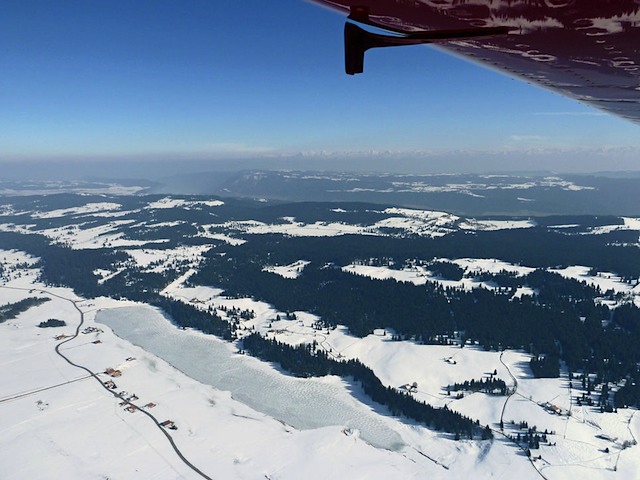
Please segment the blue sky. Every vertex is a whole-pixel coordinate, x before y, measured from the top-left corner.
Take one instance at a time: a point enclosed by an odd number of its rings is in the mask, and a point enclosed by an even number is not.
[[[434,169],[478,170],[474,155],[485,158],[486,170],[506,168],[525,170],[537,166],[561,171],[582,170],[638,169],[640,162],[635,147],[640,147],[640,126],[601,113],[560,96],[424,46],[368,52],[364,75],[350,77],[343,73],[342,32],[344,19],[338,14],[302,0],[196,0],[190,1],[4,0],[0,13],[0,159],[174,159],[218,160],[267,158],[276,167],[281,159],[299,159],[299,168],[318,168],[337,158],[359,159],[359,168],[366,168],[366,158],[433,160]]]

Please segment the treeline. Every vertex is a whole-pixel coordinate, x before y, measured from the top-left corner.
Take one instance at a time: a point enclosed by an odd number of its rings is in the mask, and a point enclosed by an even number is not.
[[[622,307],[611,323],[607,323],[611,315],[608,307],[594,301],[601,292],[583,283],[565,279],[557,274],[538,270],[527,276],[540,295],[512,298],[512,292],[477,289],[467,291],[428,284],[421,286],[389,280],[375,280],[345,272],[337,265],[329,263],[308,265],[297,279],[288,279],[262,271],[263,263],[254,258],[243,257],[241,247],[238,253],[229,252],[226,256],[212,255],[199,273],[192,278],[192,282],[224,288],[228,295],[249,296],[272,304],[281,311],[307,311],[319,315],[325,326],[346,325],[355,336],[365,336],[377,328],[393,328],[399,338],[409,338],[426,343],[436,342],[444,335],[451,337],[460,331],[467,340],[478,343],[488,349],[522,348],[536,357],[531,366],[535,374],[541,376],[559,376],[559,359],[564,361],[571,372],[593,372],[602,381],[618,382],[637,373],[640,354],[637,346],[640,341],[640,314],[636,306]]]
[[[615,309],[612,320],[614,325],[620,330],[627,333],[629,337],[633,338],[636,342],[640,342],[640,310],[634,303],[630,303],[621,306]],[[633,406],[640,407],[640,372],[637,368],[636,371],[629,374],[626,379],[625,383],[614,395],[614,403],[615,407]],[[639,343],[635,343],[637,350]]]
[[[52,318],[45,321],[40,322],[37,326],[40,328],[50,328],[63,327],[67,325],[65,321],[64,320],[54,319]]]
[[[463,269],[455,263],[439,261],[435,261],[428,264],[428,269],[436,276],[449,280],[458,281],[462,279],[464,274],[464,269]]]
[[[98,278],[93,272],[98,269],[112,269],[113,265],[126,260],[128,256],[123,252],[118,252],[107,249],[76,250],[59,245],[52,244],[50,240],[42,235],[32,234],[27,235],[13,232],[0,232],[0,249],[15,249],[24,251],[34,256],[41,258],[42,262],[37,266],[41,268],[41,277],[44,282],[51,285],[71,287],[80,295],[90,298],[105,294],[98,284]]]
[[[286,237],[276,234],[252,235],[250,241],[238,247],[222,247],[222,250],[261,262],[269,261],[273,264],[286,265],[301,259],[323,264],[331,262],[341,265],[347,265],[355,259],[392,257],[397,266],[414,259],[429,260],[435,258],[496,258],[510,263],[544,269],[565,267],[575,265],[589,265],[600,271],[615,272],[623,277],[640,278],[640,257],[632,244],[637,243],[637,235],[632,231],[615,231],[608,234],[590,235],[571,235],[541,227],[535,228],[476,232],[471,233],[462,231],[435,238],[411,236],[404,238],[367,235],[346,235],[331,237]]]
[[[536,378],[558,378],[560,374],[560,362],[557,355],[539,355],[531,358],[530,363],[530,367],[533,373]]]
[[[503,380],[492,376],[489,378],[484,378],[477,380],[476,379],[466,380],[464,382],[451,384],[446,387],[446,391],[449,392],[453,391],[480,392],[490,394],[507,395],[507,385]]]
[[[228,341],[233,339],[233,334],[231,325],[216,314],[197,309],[191,305],[182,302],[158,295],[153,298],[146,299],[145,302],[157,307],[161,309],[172,319],[174,323],[183,328],[193,328],[208,334],[213,334]]]
[[[177,326],[183,328],[192,328],[208,334],[212,334],[229,341],[234,339],[233,325],[220,317],[212,311],[201,310],[189,304],[160,295],[155,289],[145,288],[144,274],[138,271],[138,282],[127,289],[109,293],[112,298],[121,298],[148,304],[162,310],[172,321]],[[150,274],[155,278],[156,274]]]
[[[0,323],[10,320],[14,318],[21,313],[22,313],[33,307],[38,306],[47,302],[51,299],[47,298],[42,298],[30,297],[16,302],[0,306]]]
[[[625,385],[615,392],[614,399],[614,404],[616,408],[631,406],[638,408],[640,405],[640,375],[635,375],[627,378]]]
[[[279,363],[282,368],[297,376],[307,377],[314,376],[336,375],[345,378],[350,377],[361,386],[364,392],[374,401],[387,407],[392,414],[397,416],[401,415],[419,422],[432,429],[448,432],[455,435],[457,439],[462,437],[473,438],[474,434],[486,439],[491,437],[490,430],[480,428],[477,422],[447,408],[435,408],[415,399],[409,394],[400,392],[391,387],[384,387],[373,371],[357,360],[339,361],[329,358],[324,351],[316,349],[314,344],[305,344],[294,347],[253,333],[243,339],[243,348],[251,354],[264,360]]]
[[[428,284],[421,286],[389,280],[376,280],[350,274],[330,265],[308,265],[298,279],[288,279],[263,271],[261,264],[245,259],[227,256],[212,256],[205,267],[192,278],[192,282],[224,288],[228,295],[249,296],[271,303],[283,311],[309,311],[320,316],[326,326],[346,325],[355,336],[365,336],[377,328],[392,327],[402,337],[429,343],[439,336],[463,331],[467,339],[478,342],[489,349],[514,348],[527,350],[534,354],[561,354],[573,371],[579,371],[593,354],[596,365],[585,365],[594,369],[602,367],[614,376],[624,376],[628,367],[635,364],[635,350],[627,337],[612,329],[602,328],[602,320],[609,317],[608,308],[580,295],[565,298],[555,281],[560,276],[542,272],[536,284],[546,292],[543,303],[530,296],[515,298],[508,294],[482,289],[467,291]],[[605,352],[614,354],[621,363],[605,364]],[[551,281],[553,288],[544,286],[544,279]],[[631,351],[622,351],[616,345],[626,347]],[[555,288],[559,295],[552,295]]]

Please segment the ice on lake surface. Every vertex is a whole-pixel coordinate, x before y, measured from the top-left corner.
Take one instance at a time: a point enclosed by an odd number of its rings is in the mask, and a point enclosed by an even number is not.
[[[400,434],[391,428],[389,422],[353,397],[340,385],[288,376],[269,368],[264,368],[253,359],[233,353],[225,342],[213,337],[178,329],[159,312],[150,308],[140,307],[125,307],[102,310],[97,313],[96,321],[109,327],[120,337],[163,359],[192,378],[220,390],[229,391],[235,399],[258,411],[284,422],[298,429],[310,429],[334,425],[342,426],[358,430],[362,439],[374,446],[391,450],[398,450],[403,444]]]

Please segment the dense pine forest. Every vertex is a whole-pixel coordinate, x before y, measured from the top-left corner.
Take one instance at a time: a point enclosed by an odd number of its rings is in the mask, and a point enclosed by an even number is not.
[[[399,339],[411,339],[425,343],[440,343],[445,339],[462,335],[468,342],[477,343],[488,349],[517,348],[533,354],[531,366],[535,376],[558,377],[562,360],[571,372],[592,372],[603,382],[618,382],[626,380],[627,385],[615,401],[616,405],[637,404],[640,398],[631,395],[640,360],[639,341],[640,310],[630,302],[612,312],[596,299],[614,296],[612,292],[603,292],[582,282],[565,278],[544,268],[572,264],[566,260],[557,264],[558,249],[548,249],[546,242],[531,245],[530,252],[509,253],[509,243],[497,242],[503,254],[497,258],[513,260],[529,258],[527,264],[541,267],[520,278],[506,273],[499,275],[484,275],[483,279],[495,282],[500,288],[493,290],[478,288],[470,291],[442,287],[434,283],[418,286],[393,280],[376,280],[344,272],[340,266],[358,260],[384,259],[383,263],[400,265],[413,258],[437,257],[443,251],[428,249],[418,256],[418,249],[430,244],[449,251],[467,251],[468,243],[477,239],[479,244],[470,249],[481,259],[497,253],[498,247],[483,238],[484,234],[447,237],[447,244],[435,239],[352,238],[347,236],[327,239],[288,238],[265,236],[241,246],[226,249],[224,256],[219,250],[210,252],[206,264],[192,280],[194,284],[214,285],[225,289],[229,295],[250,296],[270,303],[283,311],[303,310],[317,314],[326,326],[346,325],[353,335],[365,336],[377,328],[392,328]],[[600,238],[585,243],[581,236],[577,245],[570,245],[574,237],[555,235],[565,241],[576,262],[583,255],[582,246],[609,252],[599,258],[633,277],[638,257],[631,248],[623,247],[612,253],[605,248]],[[297,279],[289,279],[264,271],[265,265],[288,263],[301,258],[312,261]],[[516,298],[512,294],[520,285],[536,290],[536,295]],[[454,269],[442,272],[439,261],[437,266],[445,278],[460,278],[460,272]],[[547,236],[529,232],[535,242]],[[487,235],[497,241],[495,231]],[[393,250],[393,256],[379,254]],[[499,232],[509,237],[513,232]]]
[[[10,320],[14,318],[21,313],[22,313],[33,307],[46,303],[50,299],[46,298],[40,298],[32,297],[17,302],[4,305],[0,306],[0,323]]]

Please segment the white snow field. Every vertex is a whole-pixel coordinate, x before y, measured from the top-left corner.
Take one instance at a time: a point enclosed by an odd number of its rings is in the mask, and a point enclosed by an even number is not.
[[[403,282],[408,282],[417,285],[423,285],[427,283],[436,283],[444,287],[457,288],[468,290],[475,288],[495,289],[496,285],[486,282],[481,282],[471,278],[465,277],[458,281],[445,279],[438,276],[429,271],[427,267],[417,266],[398,270],[387,267],[359,265],[351,264],[343,267],[343,271],[379,280],[392,279]]]
[[[179,246],[175,248],[162,250],[147,248],[124,250],[131,257],[133,264],[149,272],[163,272],[178,265],[182,266],[187,265],[193,267],[199,264],[202,260],[202,255],[210,249],[212,245],[200,245],[196,246]]]
[[[163,239],[157,240],[137,240],[125,238],[124,232],[117,231],[122,227],[134,223],[134,220],[115,220],[103,225],[94,227],[82,228],[82,223],[68,226],[39,230],[34,230],[30,233],[39,233],[45,235],[53,241],[57,243],[63,244],[73,249],[95,249],[109,247],[113,248],[117,247],[138,246],[153,243],[163,243],[167,241]]]
[[[423,285],[427,283],[436,283],[446,288],[457,288],[468,290],[476,288],[495,289],[496,285],[490,282],[479,281],[472,277],[465,276],[460,280],[449,280],[438,276],[429,270],[428,266],[412,265],[397,269],[386,266],[375,266],[356,264],[350,264],[341,268],[343,271],[379,280],[393,279],[402,282],[408,282],[417,285]],[[466,273],[477,272],[499,273],[505,271],[521,276],[526,275],[535,270],[534,268],[517,265],[494,259],[481,259],[465,258],[452,260],[443,258],[434,260],[454,263],[462,268]],[[519,296],[524,294],[529,295],[533,294],[533,289],[522,288],[514,295]]]
[[[178,207],[187,209],[202,206],[216,207],[219,206],[224,205],[224,202],[219,200],[206,200],[190,201],[182,199],[177,199],[169,197],[166,197],[153,202],[149,202],[146,208],[149,209],[170,209]]]
[[[30,215],[34,218],[55,218],[73,215],[91,214],[108,211],[118,210],[122,207],[120,204],[112,202],[97,202],[95,203],[88,203],[83,206],[64,209],[60,209],[43,212],[35,212]]]
[[[150,242],[126,238],[120,229],[131,226],[132,220],[116,220],[97,227],[85,224],[86,216],[116,217],[124,213],[120,204],[105,202],[46,212],[27,212],[36,220],[81,215],[75,225],[38,231],[34,225],[2,224],[0,230],[45,234],[54,241],[84,249],[110,247],[125,251],[130,259],[110,270],[97,270],[103,281],[131,266],[159,272],[169,269],[185,273],[164,289],[163,294],[202,309],[213,309],[224,319],[232,309],[253,311],[253,318],[239,321],[241,335],[254,331],[292,345],[313,342],[335,359],[360,359],[388,386],[412,393],[418,400],[461,412],[493,428],[493,441],[455,441],[449,436],[394,416],[367,398],[358,385],[337,377],[298,379],[285,374],[275,366],[238,353],[237,346],[199,332],[177,328],[158,311],[145,305],[105,298],[84,301],[69,289],[49,287],[38,282],[37,259],[17,251],[1,251],[0,306],[36,296],[51,300],[0,324],[0,458],[2,479],[271,479],[439,479],[480,478],[569,480],[640,479],[640,454],[636,442],[640,435],[640,416],[628,408],[605,414],[571,400],[582,393],[580,379],[570,379],[565,370],[559,379],[534,379],[526,351],[485,351],[473,345],[436,346],[392,340],[394,331],[381,329],[364,338],[353,337],[345,327],[318,328],[318,316],[298,311],[292,320],[265,302],[227,297],[221,289],[186,284],[211,245],[162,249]],[[246,241],[233,234],[281,233],[287,235],[387,234],[389,229],[418,235],[438,236],[461,229],[531,228],[533,221],[463,220],[447,213],[405,209],[387,209],[388,218],[368,226],[331,222],[302,223],[290,216],[272,224],[249,221],[204,225],[200,236],[237,245]],[[353,264],[342,268],[358,275],[416,283],[433,282],[463,288],[496,288],[468,277],[456,282],[439,278],[420,265],[400,269]],[[594,274],[588,266],[572,266],[555,272],[639,301],[640,288],[607,271]],[[490,377],[494,371],[509,387],[510,397],[479,393],[447,394],[447,384]],[[491,259],[432,259],[456,263],[470,275],[478,271],[496,273],[505,270],[524,277],[534,269]],[[548,436],[530,460],[510,438],[527,432],[517,427],[522,420]],[[217,207],[223,202],[191,201],[168,197],[147,204],[146,209]],[[292,279],[303,273],[308,262],[301,260],[288,265],[270,265],[265,270]],[[160,421],[173,421],[178,430],[164,430],[137,408],[143,409]],[[39,322],[52,318],[65,320],[66,327],[38,328]],[[182,461],[163,433],[169,433],[177,448],[204,476]],[[56,345],[69,360],[98,374],[98,380],[55,353]],[[622,228],[639,230],[640,220],[625,218]],[[526,286],[515,291],[515,296],[536,294]],[[178,222],[159,222],[149,227],[170,227]],[[118,377],[107,376],[107,367],[122,372]],[[72,338],[83,315],[84,321],[77,338]],[[105,387],[110,380],[117,385],[112,391]],[[126,404],[112,392],[132,400]]]
[[[304,260],[300,260],[288,265],[282,266],[275,265],[266,267],[262,270],[272,273],[276,274],[285,278],[298,278],[304,269],[310,262]]]
[[[33,308],[0,325],[0,458],[5,479],[91,479],[278,478],[282,479],[317,478],[444,478],[518,474],[518,478],[536,478],[536,472],[511,444],[498,439],[492,442],[450,441],[446,436],[389,416],[382,408],[359,402],[357,389],[337,378],[306,380],[292,378],[253,358],[235,355],[232,346],[199,333],[177,329],[151,308],[105,298],[88,301],[80,299],[68,289],[47,287],[36,282],[33,270],[0,285],[1,305],[34,296],[50,298],[49,302]],[[304,399],[297,408],[316,423],[296,429],[235,399],[235,395],[195,380],[157,356],[115,336],[108,327],[94,322],[97,311],[127,321],[127,311],[144,312],[152,320],[140,328],[147,333],[164,331],[187,341],[163,352],[183,361],[184,370],[194,367],[215,377],[222,365],[206,362],[197,349],[193,355],[179,347],[195,342],[214,343],[228,355],[226,368],[244,373],[237,385],[263,390],[258,406],[267,411],[283,384],[293,385],[292,391]],[[169,432],[180,451],[205,477],[193,470],[177,456],[158,425],[140,411],[129,412],[105,386],[112,380],[116,385],[114,390],[161,421],[171,420],[178,428]],[[358,429],[347,428],[349,423],[365,420],[395,438],[392,450],[372,446],[361,438]],[[85,315],[79,336],[61,345],[60,351],[74,363],[97,373],[99,381],[54,353],[55,346],[68,339],[56,340],[59,335],[72,336],[81,319],[80,311]],[[36,324],[51,317],[66,321],[66,327],[38,328]],[[350,407],[342,424],[322,415],[323,408],[341,415],[344,406]],[[326,392],[324,403],[316,404],[317,392]],[[103,374],[110,367],[121,373],[114,377]],[[130,325],[126,328],[133,332],[139,327]]]
[[[610,272],[597,272],[597,275],[590,275],[591,268],[586,266],[571,266],[563,269],[551,269],[550,271],[560,274],[564,277],[580,281],[599,289],[603,292],[610,290],[616,293],[630,294],[636,290],[636,281],[632,284],[624,282],[620,276]]]
[[[370,225],[355,225],[342,222],[327,222],[319,221],[312,223],[305,223],[297,220],[293,217],[282,217],[279,223],[268,224],[256,221],[234,221],[217,224],[204,225],[205,233],[201,235],[212,238],[211,230],[222,232],[234,231],[251,234],[270,234],[274,233],[291,236],[324,237],[353,234],[366,235],[388,235],[390,230],[407,234],[431,237],[440,237],[461,229],[468,230],[495,230],[529,228],[536,226],[535,222],[528,220],[483,220],[467,219],[463,221],[457,216],[443,212],[393,207],[379,212],[389,216]],[[332,210],[340,213],[337,209]]]

